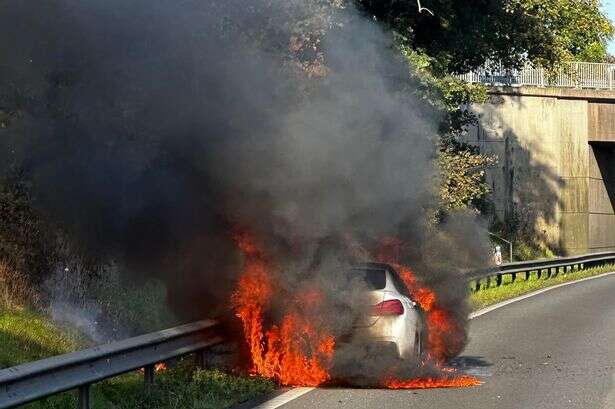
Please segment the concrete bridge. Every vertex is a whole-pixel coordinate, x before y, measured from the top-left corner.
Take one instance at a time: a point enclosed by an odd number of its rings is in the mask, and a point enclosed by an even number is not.
[[[480,147],[481,152],[498,155],[499,164],[487,173],[487,179],[493,190],[494,212],[504,223],[516,223],[521,227],[537,233],[540,239],[563,255],[615,250],[615,90],[524,86],[510,87],[492,86],[489,90],[488,103],[472,107],[479,117],[479,124],[468,132],[467,141]]]

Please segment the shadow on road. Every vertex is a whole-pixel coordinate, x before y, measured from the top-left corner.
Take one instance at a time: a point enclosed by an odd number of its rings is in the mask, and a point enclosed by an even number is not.
[[[492,366],[493,364],[487,361],[483,357],[477,356],[460,356],[450,360],[449,365],[453,367],[462,373],[482,377],[486,377],[491,376],[491,372],[488,368]]]

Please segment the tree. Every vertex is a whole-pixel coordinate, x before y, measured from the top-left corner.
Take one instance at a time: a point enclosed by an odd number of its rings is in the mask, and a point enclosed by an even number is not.
[[[441,72],[466,72],[483,64],[487,60],[500,61],[509,67],[517,67],[528,61],[552,67],[563,61],[580,59],[599,61],[606,58],[606,44],[613,34],[613,26],[600,9],[600,2],[596,0],[442,0],[423,1],[422,5],[429,8],[433,13],[419,13],[417,1],[413,0],[356,0],[364,12],[389,26],[403,38],[404,45],[412,49],[421,50],[438,61],[434,68]]]

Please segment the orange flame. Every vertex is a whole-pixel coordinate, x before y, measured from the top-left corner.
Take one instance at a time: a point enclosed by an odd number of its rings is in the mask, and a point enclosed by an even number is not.
[[[159,372],[165,371],[167,369],[167,365],[163,362],[158,363],[154,364],[154,372],[158,373]],[[139,368],[139,370],[141,373],[145,372],[145,368]]]
[[[420,284],[411,269],[398,263],[402,242],[395,238],[388,237],[382,240],[377,260],[390,264],[397,269],[413,300],[417,302],[426,313],[427,339],[427,351],[428,357],[436,361],[441,371],[448,372],[449,375],[439,378],[421,378],[406,380],[401,380],[390,378],[383,382],[385,386],[392,389],[407,388],[430,388],[471,386],[482,384],[480,380],[472,376],[462,375],[450,376],[457,371],[453,368],[448,368],[441,365],[449,356],[449,339],[459,337],[463,330],[452,317],[451,313],[438,305],[437,298],[434,291]]]
[[[390,389],[416,389],[439,388],[449,388],[462,387],[477,386],[482,384],[482,382],[473,376],[465,375],[459,375],[451,378],[436,378],[432,377],[426,378],[419,378],[407,380],[389,379],[384,382],[385,386]]]
[[[414,301],[418,303],[426,313],[428,339],[427,340],[427,345],[429,357],[439,362],[443,361],[449,356],[448,351],[447,340],[459,333],[462,329],[458,327],[450,312],[438,306],[437,299],[435,292],[419,283],[411,269],[398,263],[398,259],[402,243],[399,239],[389,237],[382,240],[378,260],[389,264],[397,269],[409,292]]]
[[[335,340],[324,324],[317,324],[318,308],[322,303],[324,294],[317,288],[304,289],[293,297],[286,297],[286,302],[281,304],[287,309],[279,322],[264,329],[264,314],[271,307],[272,297],[281,290],[274,285],[271,267],[264,253],[248,231],[239,231],[233,237],[245,258],[239,281],[231,300],[236,315],[241,321],[252,361],[251,373],[276,380],[283,385],[319,386],[330,379],[329,369],[334,355]],[[446,348],[445,337],[456,330],[454,321],[448,312],[438,306],[436,294],[427,287],[421,286],[411,270],[396,263],[396,247],[401,243],[393,238],[384,243],[379,260],[394,265],[398,270],[411,295],[427,313],[428,341],[429,356],[438,361],[444,360]],[[442,371],[442,377],[430,377],[402,380],[389,377],[383,382],[383,386],[393,389],[406,388],[430,388],[472,386],[482,383],[473,376],[457,375],[455,369],[439,366]]]
[[[234,238],[245,257],[244,264],[237,288],[232,297],[232,301],[237,317],[241,320],[253,363],[252,373],[277,380],[283,385],[317,386],[330,379],[328,368],[332,360],[335,342],[333,337],[324,329],[316,328],[310,320],[290,306],[289,311],[283,317],[280,325],[273,325],[265,332],[263,326],[263,313],[269,307],[274,290],[271,278],[271,269],[267,262],[266,258],[249,233],[243,232],[236,234]],[[318,305],[321,298],[321,293],[313,289],[301,294],[298,300],[304,310],[309,310]]]

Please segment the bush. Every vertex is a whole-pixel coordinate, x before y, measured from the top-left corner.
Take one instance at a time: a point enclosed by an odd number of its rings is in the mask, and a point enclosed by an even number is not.
[[[33,285],[40,284],[48,274],[56,259],[54,231],[51,226],[43,221],[42,217],[32,206],[25,189],[19,184],[0,183],[0,260],[13,272],[18,272],[27,278],[27,285]]]
[[[45,292],[49,301],[48,312],[55,321],[67,324],[84,332],[95,342],[101,342],[159,330],[176,324],[175,318],[168,308],[166,301],[166,285],[161,281],[152,279],[137,283],[128,282],[124,279],[118,266],[113,263],[100,267],[94,272],[83,268],[75,260],[70,266],[56,268],[55,273],[45,282]]]
[[[10,267],[8,263],[0,260],[0,309],[12,309],[22,307],[29,305],[37,305],[40,300],[40,295],[29,282],[26,276]]]

